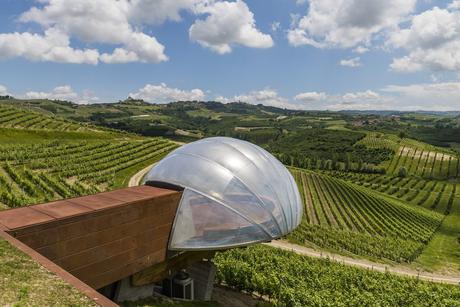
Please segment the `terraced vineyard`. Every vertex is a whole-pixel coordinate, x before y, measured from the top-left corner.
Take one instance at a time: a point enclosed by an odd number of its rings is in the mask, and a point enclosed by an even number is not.
[[[305,215],[301,225],[296,231],[289,236],[290,240],[298,243],[307,244],[312,243],[317,246],[350,252],[356,254],[407,262],[413,261],[419,254],[441,223],[443,216],[438,213],[419,207],[407,205],[395,199],[381,197],[368,189],[330,176],[293,168],[292,172],[297,182],[305,204]]]
[[[11,128],[35,130],[71,131],[98,131],[99,128],[94,127],[91,125],[85,125],[64,119],[48,116],[40,113],[24,110],[3,105],[0,105],[0,127],[7,128]]]
[[[403,167],[408,174],[430,179],[434,178],[438,179],[457,178],[460,176],[460,160],[458,154],[453,151],[433,146],[414,140],[405,138],[401,139],[394,135],[375,133],[370,133],[363,139],[359,143],[372,148],[388,148],[394,150],[396,153],[391,160],[383,163],[387,174],[397,175]]]
[[[327,172],[332,176],[343,179],[347,181],[382,193],[410,204],[428,209],[434,210],[441,213],[446,214],[450,213],[456,196],[457,184],[445,181],[428,180],[413,176],[409,177],[387,176],[368,174],[351,173],[337,171]]]
[[[170,151],[178,146],[177,144],[161,138],[153,138],[149,139],[139,139],[83,142],[73,142],[61,144],[57,142],[15,146],[0,146],[0,202],[10,208],[57,199],[89,194],[108,189],[117,185],[115,176],[132,167],[159,160]]]

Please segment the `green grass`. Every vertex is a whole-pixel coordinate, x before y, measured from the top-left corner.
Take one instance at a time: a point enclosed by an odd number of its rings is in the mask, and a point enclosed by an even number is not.
[[[440,227],[417,260],[415,264],[434,271],[443,271],[447,273],[460,274],[460,192],[459,194],[460,184],[457,184],[457,196],[453,201],[451,213],[446,216]]]
[[[98,306],[98,305],[64,281],[48,271],[19,250],[12,246],[6,241],[0,238],[0,305],[5,306]]]
[[[10,128],[0,128],[0,144],[4,145],[7,144],[31,144],[55,141],[67,142],[71,141],[88,140],[108,140],[116,138],[127,137],[126,135],[109,132],[73,132],[57,131],[35,130],[22,130]]]

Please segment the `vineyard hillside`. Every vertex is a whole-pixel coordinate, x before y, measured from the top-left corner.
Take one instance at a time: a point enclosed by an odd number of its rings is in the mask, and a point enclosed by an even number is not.
[[[291,169],[298,184],[305,206],[305,213],[300,227],[289,236],[290,240],[297,243],[316,246],[371,257],[388,259],[400,262],[411,262],[419,255],[441,223],[443,216],[440,214],[421,207],[415,207],[396,200],[382,197],[371,190],[330,176],[300,169]]]
[[[33,130],[71,131],[85,131],[98,132],[104,129],[88,124],[78,123],[70,120],[48,115],[43,113],[10,106],[4,104],[0,104],[0,128],[11,128]]]
[[[417,176],[426,179],[439,179],[458,178],[460,175],[460,161],[458,152],[450,149],[438,147],[408,138],[401,138],[395,135],[379,133],[368,133],[365,137],[357,143],[370,148],[392,149],[395,153],[390,160],[382,162],[382,166],[386,169],[386,174],[393,175],[399,175],[403,168],[408,175]]]

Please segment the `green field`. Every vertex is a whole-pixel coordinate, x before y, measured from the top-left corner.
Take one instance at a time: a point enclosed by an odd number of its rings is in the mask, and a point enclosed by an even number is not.
[[[400,262],[411,262],[419,255],[425,245],[439,226],[443,216],[425,209],[407,205],[396,200],[386,199],[375,194],[372,190],[326,175],[295,169],[292,172],[297,182],[305,203],[305,213],[301,226],[289,236],[292,241],[308,245],[312,243],[317,246],[340,251],[345,251],[360,255],[382,258]]]
[[[341,254],[423,270],[456,275],[460,274],[460,205],[459,156],[453,149],[437,147],[384,129],[371,131],[354,123],[368,116],[327,112],[301,112],[253,105],[186,102],[167,105],[151,105],[138,101],[126,101],[111,105],[78,106],[71,103],[45,100],[29,101],[16,100],[0,104],[0,210],[105,191],[125,186],[131,176],[141,169],[159,160],[179,145],[170,139],[192,140],[200,136],[222,135],[242,138],[257,143],[278,156],[290,169],[297,182],[305,207],[301,225],[285,238],[293,243]],[[321,305],[456,305],[460,298],[459,287],[441,285],[348,267],[325,260],[317,260],[262,246],[221,253],[216,258],[218,281],[237,289],[256,293],[282,305],[294,306]],[[17,303],[28,305],[32,299],[42,305],[87,305],[84,297],[76,295],[70,287],[39,267],[4,241],[0,241],[0,274],[8,279],[0,279],[0,302],[11,305]],[[391,121],[383,116],[369,115],[369,118],[381,118],[384,124]],[[420,126],[420,117],[410,118]],[[391,120],[392,127],[400,124]]]
[[[460,175],[460,161],[458,153],[452,150],[437,147],[418,141],[406,138],[400,138],[395,135],[387,135],[380,133],[368,133],[366,137],[358,143],[374,148],[385,148],[394,150],[395,154],[391,160],[383,162],[382,165],[386,170],[386,174],[397,175],[403,167],[408,174],[429,179],[437,179],[458,178]]]

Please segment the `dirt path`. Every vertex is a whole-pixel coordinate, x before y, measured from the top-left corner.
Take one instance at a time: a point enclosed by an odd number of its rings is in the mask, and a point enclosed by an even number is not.
[[[264,244],[273,247],[291,251],[305,256],[320,258],[326,258],[348,265],[383,272],[389,272],[395,274],[404,276],[417,277],[423,280],[445,283],[460,285],[460,276],[450,276],[434,274],[426,272],[420,272],[400,266],[392,266],[373,262],[363,259],[356,259],[332,253],[314,250],[314,249],[294,244],[280,240],[269,242]]]
[[[138,186],[143,178],[147,173],[156,163],[154,163],[150,165],[141,170],[131,177],[128,184],[128,187]]]
[[[290,251],[311,257],[322,258],[327,258],[347,265],[383,272],[388,272],[399,275],[413,277],[417,277],[423,280],[460,285],[460,276],[449,276],[416,271],[400,266],[392,266],[373,262],[363,259],[357,259],[336,254],[328,252],[314,250],[314,249],[294,244],[281,240],[277,240],[269,243],[263,243],[272,247]],[[140,182],[144,176],[156,163],[155,163],[143,169],[134,175],[129,182],[129,187],[140,185]]]

